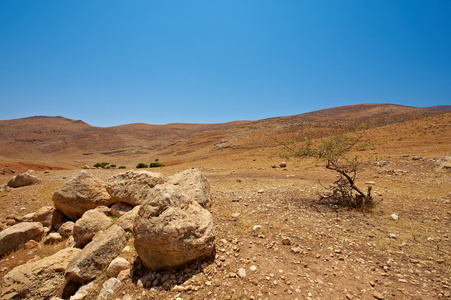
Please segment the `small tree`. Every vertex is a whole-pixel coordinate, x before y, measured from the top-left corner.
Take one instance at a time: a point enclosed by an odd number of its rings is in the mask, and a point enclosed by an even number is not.
[[[350,150],[359,150],[368,146],[374,147],[376,144],[363,139],[365,130],[359,129],[358,131],[348,134],[337,134],[325,139],[315,140],[305,137],[299,141],[277,142],[288,150],[288,154],[283,155],[287,158],[291,156],[301,158],[314,158],[325,163],[325,168],[338,174],[338,178],[329,189],[328,193],[322,196],[323,199],[328,199],[334,202],[338,205],[357,208],[372,208],[375,204],[371,194],[371,185],[364,193],[356,184],[357,173],[360,171],[361,163],[357,156],[351,157]]]
[[[146,164],[142,163],[137,163],[139,164],[135,167],[138,168],[147,168],[150,167]]]

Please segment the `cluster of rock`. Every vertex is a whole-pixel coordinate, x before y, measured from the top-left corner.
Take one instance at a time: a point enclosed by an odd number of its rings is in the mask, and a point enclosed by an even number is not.
[[[1,293],[1,299],[20,299],[25,298],[48,299],[54,296],[68,297],[75,293],[74,287],[87,284],[100,275],[108,266],[107,275],[116,279],[107,284],[117,284],[120,272],[130,267],[130,262],[118,256],[126,246],[128,238],[133,234],[134,246],[143,265],[153,271],[186,265],[194,261],[209,257],[214,253],[213,219],[208,209],[211,205],[209,185],[204,176],[198,170],[190,169],[165,179],[162,174],[145,171],[131,171],[115,175],[104,182],[83,169],[76,178],[67,182],[53,194],[54,206],[47,206],[23,218],[23,222],[12,226],[0,232],[0,257],[29,242],[43,240],[44,244],[59,243],[66,239],[66,248],[49,257],[17,267],[4,276]]]

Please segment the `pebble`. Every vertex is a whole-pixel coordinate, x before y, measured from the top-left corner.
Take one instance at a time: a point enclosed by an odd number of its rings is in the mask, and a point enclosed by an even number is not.
[[[395,214],[391,214],[391,218],[394,220],[398,220],[399,218],[399,216]]]
[[[257,269],[258,268],[254,265],[253,264],[250,268],[251,271],[256,271]]]
[[[372,295],[373,295],[373,297],[377,299],[382,300],[384,299],[384,296],[380,293],[376,291],[374,291]]]
[[[394,239],[396,239],[396,235],[392,233],[389,233],[389,238]]]
[[[246,270],[244,268],[240,268],[239,270],[238,268],[237,275],[241,278],[245,278],[246,276]]]
[[[261,231],[262,230],[262,226],[260,225],[256,225],[254,226],[253,227],[253,231]]]

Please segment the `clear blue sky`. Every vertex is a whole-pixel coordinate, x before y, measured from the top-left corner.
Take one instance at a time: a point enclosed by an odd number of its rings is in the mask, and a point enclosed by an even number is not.
[[[290,115],[336,106],[364,103],[392,103],[419,107],[451,104],[451,1],[428,1],[305,0],[150,1],[71,1],[1,0],[0,5],[0,120],[39,115],[61,116],[82,120],[94,126],[108,126],[139,122],[161,124],[177,122],[192,123],[218,123],[237,120],[251,120]]]

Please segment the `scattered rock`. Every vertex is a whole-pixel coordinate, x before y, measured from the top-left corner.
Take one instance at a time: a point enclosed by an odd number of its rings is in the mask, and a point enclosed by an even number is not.
[[[124,202],[134,206],[142,204],[146,199],[156,185],[164,183],[163,174],[146,171],[136,171],[132,170],[127,172],[118,174],[111,177],[107,180],[106,189],[114,200],[114,202]]]
[[[285,245],[291,245],[291,241],[290,238],[286,237],[283,237],[282,240],[282,244]]]
[[[413,156],[412,159],[413,160],[417,161],[420,160],[424,160],[424,157],[420,156]]]
[[[66,270],[65,276],[66,280],[84,284],[96,278],[102,271],[121,251],[124,247],[127,241],[127,236],[125,231],[120,226],[114,225],[104,232],[99,232],[94,238],[69,264]]]
[[[24,245],[25,250],[26,249],[30,249],[38,247],[40,247],[40,245],[37,241],[33,240],[31,240],[27,241]]]
[[[63,238],[59,233],[55,232],[48,234],[44,241],[44,244],[56,244],[62,241],[63,239]]]
[[[135,220],[133,231],[135,248],[144,265],[153,270],[163,269],[182,266],[193,261],[209,257],[213,254],[215,236],[213,230],[213,220],[211,214],[205,209],[200,206],[197,202],[190,198],[177,186],[169,184],[165,184],[155,187],[149,200],[142,205]]]
[[[32,175],[30,170],[28,171],[23,173],[19,175],[13,177],[7,184],[9,187],[16,188],[25,186],[32,185],[40,183],[40,181],[36,176]]]
[[[195,169],[190,169],[185,171],[181,172],[169,177],[166,183],[175,185],[179,187],[188,197],[199,203],[202,207],[207,209],[211,207],[212,203],[211,202],[210,187],[204,175],[199,171]]]
[[[395,214],[391,214],[391,218],[394,220],[398,220],[399,218],[399,216]]]
[[[125,258],[121,257],[117,257],[110,263],[107,269],[107,276],[110,277],[117,277],[120,272],[126,270],[130,268],[130,264]]]
[[[37,210],[31,219],[35,222],[40,222],[43,226],[48,227],[52,226],[53,213],[55,209],[53,206],[44,206]]]
[[[82,216],[84,212],[95,208],[98,206],[107,206],[115,202],[110,196],[106,190],[102,181],[98,178],[84,170],[82,170],[76,178],[67,182],[53,194],[53,200],[55,208],[72,220],[76,220]]]
[[[68,264],[82,250],[74,248],[68,248],[60,251],[55,254],[37,261],[24,264],[15,268],[3,277],[3,282],[2,286],[1,299],[49,299],[53,296],[61,296],[61,292],[65,285],[64,272]]]
[[[262,230],[262,226],[260,225],[254,225],[252,230],[255,232],[263,231]]]
[[[380,293],[376,291],[373,291],[372,296],[373,294],[373,297],[377,299],[382,300],[384,299],[384,296]]]
[[[0,257],[16,249],[30,240],[40,241],[44,234],[44,229],[41,223],[37,222],[27,222],[14,225],[0,232]]]
[[[288,165],[284,162],[281,162],[279,165],[280,168],[284,168]]]
[[[102,286],[102,288],[97,298],[97,300],[107,300],[111,296],[114,294],[114,290],[121,284],[121,281],[119,279],[115,278],[109,278]]]
[[[75,223],[71,221],[69,221],[64,223],[59,227],[58,232],[62,237],[67,238],[73,235],[73,232]]]
[[[237,275],[241,278],[245,278],[246,276],[246,270],[244,268],[240,268],[239,270],[238,268]]]
[[[91,241],[96,233],[107,228],[112,224],[112,220],[103,213],[95,209],[85,212],[80,219],[75,222],[73,230],[75,240],[79,243],[80,247],[82,247]]]
[[[376,161],[375,165],[381,167],[385,166],[389,164],[389,161],[382,160],[377,162]]]
[[[397,238],[395,234],[391,233],[389,233],[389,238],[394,239],[396,239]]]

